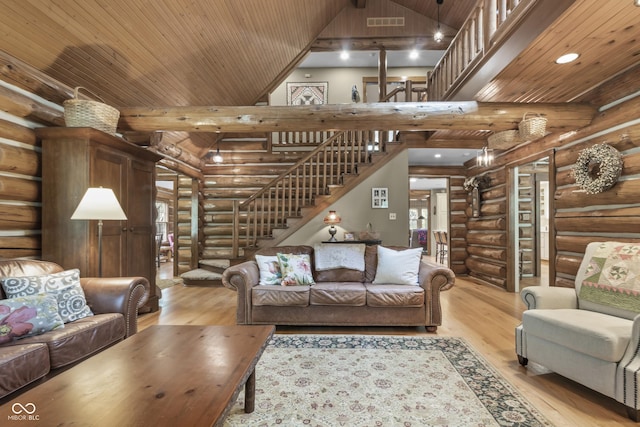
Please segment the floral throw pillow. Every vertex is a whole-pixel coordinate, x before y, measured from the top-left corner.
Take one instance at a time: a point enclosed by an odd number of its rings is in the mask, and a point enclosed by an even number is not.
[[[0,344],[4,344],[20,338],[41,334],[57,328],[63,328],[64,324],[58,312],[56,299],[52,295],[38,294],[37,295],[0,300]]]
[[[80,273],[78,269],[73,269],[47,275],[35,276],[13,277],[5,277],[0,279],[1,284],[7,297],[11,298],[42,294],[49,294],[55,296],[58,304],[58,311],[64,322],[67,323],[82,318],[93,315],[93,314],[86,302],[85,294],[80,284]]]
[[[281,285],[282,277],[279,262],[277,256],[271,256],[255,255],[255,258],[258,265],[259,271],[260,276],[259,285]]]
[[[277,256],[282,276],[282,280],[281,284],[284,286],[308,285],[312,285],[315,283],[312,274],[310,256],[307,254],[284,254],[278,253]]]

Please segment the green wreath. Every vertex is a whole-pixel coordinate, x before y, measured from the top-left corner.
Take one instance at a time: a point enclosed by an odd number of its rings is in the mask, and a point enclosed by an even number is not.
[[[605,143],[601,143],[585,149],[580,152],[572,171],[576,182],[587,194],[596,194],[607,190],[613,186],[617,181],[622,171],[623,165],[622,155],[613,147]]]

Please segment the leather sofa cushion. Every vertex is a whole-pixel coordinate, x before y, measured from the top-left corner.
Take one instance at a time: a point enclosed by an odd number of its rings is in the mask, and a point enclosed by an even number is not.
[[[0,398],[44,376],[50,371],[49,356],[48,347],[44,344],[23,344],[13,345],[10,344],[0,347],[0,371],[3,373],[0,376]]]
[[[523,312],[523,327],[527,334],[530,334],[604,361],[617,363],[621,360],[630,340],[633,321],[597,312],[587,310],[565,309],[536,309]]]
[[[291,286],[269,285],[258,285],[251,288],[252,296],[252,305],[257,306],[292,306],[305,307],[309,305],[309,293],[310,286]]]
[[[329,306],[333,305],[348,306],[366,306],[366,288],[362,283],[344,282],[325,282],[323,283],[317,283],[311,287],[310,294],[310,305],[322,305]]]
[[[420,307],[424,305],[425,301],[424,288],[417,286],[385,284],[366,284],[367,294],[367,305],[373,307],[387,307],[391,306],[398,307]]]
[[[51,369],[56,369],[83,359],[101,349],[125,338],[125,329],[124,316],[119,313],[111,313],[107,314],[99,314],[81,319],[65,324],[64,328],[51,331],[44,334],[19,340],[22,344],[39,343],[45,343],[48,347]]]

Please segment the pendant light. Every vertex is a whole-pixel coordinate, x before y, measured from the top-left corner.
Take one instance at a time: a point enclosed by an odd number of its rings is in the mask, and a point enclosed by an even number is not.
[[[442,42],[444,38],[444,36],[440,28],[440,6],[443,2],[443,0],[436,0],[437,4],[437,30],[435,34],[434,35],[434,40],[438,43]]]

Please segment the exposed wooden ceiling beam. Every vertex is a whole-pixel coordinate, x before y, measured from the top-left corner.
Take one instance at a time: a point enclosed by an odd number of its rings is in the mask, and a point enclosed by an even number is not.
[[[346,40],[343,38],[317,38],[310,46],[311,52],[329,52],[346,50],[355,51],[361,51],[378,50],[382,48],[389,50],[409,50],[414,49],[419,46],[424,50],[441,50],[443,46],[448,46],[454,38],[446,35],[442,42],[438,43],[431,37],[423,36],[413,37],[353,37]]]
[[[499,131],[517,128],[525,113],[532,112],[543,115],[548,119],[547,128],[551,131],[563,131],[574,130],[588,125],[596,113],[595,108],[586,104],[556,103],[521,104],[517,103],[479,103],[474,101],[456,102],[389,103],[357,104],[329,104],[306,106],[238,106],[168,107],[164,108],[136,107],[121,108],[119,130],[149,131],[226,132],[254,132],[388,129],[401,130],[480,130]]]

